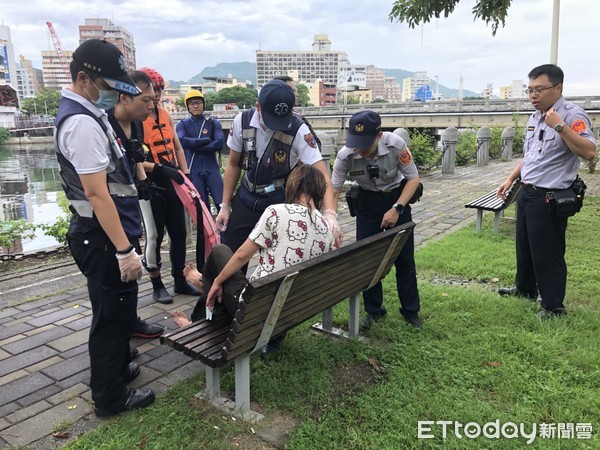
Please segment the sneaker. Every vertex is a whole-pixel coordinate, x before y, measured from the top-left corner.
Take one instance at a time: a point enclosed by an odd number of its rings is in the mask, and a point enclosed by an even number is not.
[[[361,321],[360,326],[360,331],[363,332],[369,331],[373,323],[378,321],[382,319],[384,316],[383,314],[367,314],[367,316]]]
[[[139,350],[137,348],[133,347],[130,346],[129,348],[130,360],[132,360],[136,358],[139,354]]]
[[[123,380],[124,383],[128,383],[134,380],[140,374],[141,370],[139,366],[136,362],[130,362],[126,371],[126,372],[122,373],[121,376]]]
[[[517,287],[512,287],[508,288],[502,288],[498,289],[498,294],[501,296],[511,296],[524,297],[534,301],[537,299],[537,295],[520,291]]]
[[[164,332],[164,328],[160,326],[156,325],[151,325],[149,324],[138,316],[136,323],[134,327],[134,331],[133,336],[145,338],[156,338],[161,336]]]
[[[160,287],[162,288],[154,289],[153,292],[153,299],[158,302],[162,304],[168,304],[173,303],[173,299],[172,297],[168,292],[165,287]]]
[[[146,407],[153,403],[155,400],[155,393],[150,389],[135,389],[127,386],[127,391],[126,398],[123,404],[117,407],[111,408],[95,408],[95,414],[99,417],[103,417],[115,415],[125,411],[129,411]]]
[[[181,294],[195,296],[199,296],[202,294],[199,290],[192,286],[184,280],[185,281],[176,282],[174,288],[174,292],[177,294]]]

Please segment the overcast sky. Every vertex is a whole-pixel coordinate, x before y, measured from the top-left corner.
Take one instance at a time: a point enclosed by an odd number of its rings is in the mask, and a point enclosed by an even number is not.
[[[499,87],[521,78],[527,84],[527,74],[532,67],[549,62],[553,0],[513,0],[506,24],[493,38],[490,27],[479,21],[474,23],[471,11],[475,0],[462,0],[454,13],[447,19],[437,19],[416,29],[409,29],[407,25],[387,20],[393,0],[350,1],[346,0],[198,0],[194,1],[148,0],[31,0],[0,0],[0,22],[10,27],[16,56],[23,53],[37,67],[41,67],[40,50],[53,49],[45,22],[51,21],[66,50],[72,50],[78,46],[78,27],[86,17],[107,18],[124,27],[135,36],[137,65],[155,67],[166,79],[187,80],[206,67],[222,62],[255,61],[255,50],[311,50],[314,34],[328,33],[334,50],[346,51],[352,64],[373,64],[378,67],[427,72],[430,77],[439,76],[440,84],[458,89],[461,71],[464,79],[464,88],[479,92],[491,81],[497,95]],[[565,72],[564,94],[569,95],[600,95],[600,60],[598,56],[600,0],[563,0],[561,5],[558,62]]]

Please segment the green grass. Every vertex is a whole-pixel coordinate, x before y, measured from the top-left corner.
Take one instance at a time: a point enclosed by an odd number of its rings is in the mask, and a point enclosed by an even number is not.
[[[384,281],[389,315],[372,328],[370,344],[331,341],[308,332],[308,323],[290,332],[279,352],[269,361],[251,358],[252,399],[269,420],[273,415],[292,418],[298,425],[291,433],[290,449],[381,449],[434,448],[469,449],[488,448],[519,449],[525,447],[543,449],[600,448],[600,305],[600,282],[595,265],[600,251],[600,240],[596,237],[600,206],[600,198],[588,198],[582,212],[570,219],[567,241],[568,285],[566,304],[568,316],[542,323],[534,314],[537,305],[522,299],[503,299],[495,293],[499,286],[513,284],[515,266],[513,224],[508,220],[502,222],[499,235],[493,235],[491,218],[485,218],[483,233],[476,235],[473,224],[423,248],[416,252],[424,329],[421,333],[405,326],[397,311],[398,302],[392,275]],[[270,448],[252,433],[259,426],[231,420],[192,396],[204,386],[204,375],[175,386],[148,409],[122,415],[72,443],[68,448],[81,449],[107,448],[188,449]],[[417,440],[418,420],[446,420],[484,424],[492,421],[523,423],[528,431],[533,424],[592,423],[592,439],[537,439],[528,447],[524,438],[476,439],[457,438],[452,431],[444,441],[440,428],[432,427],[435,439]],[[223,371],[222,390],[233,392],[234,376],[232,368]],[[339,326],[347,322],[347,307],[345,303],[335,308],[334,320]]]

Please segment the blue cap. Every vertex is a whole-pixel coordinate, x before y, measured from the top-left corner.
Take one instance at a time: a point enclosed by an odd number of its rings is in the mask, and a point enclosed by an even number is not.
[[[272,80],[262,86],[258,97],[258,101],[262,118],[265,124],[269,129],[283,131],[290,130],[292,126],[293,112],[293,108],[295,104],[295,97],[293,89],[286,83],[280,80]]]
[[[346,139],[346,147],[351,148],[356,148],[365,149],[370,147],[381,130],[381,118],[376,112],[369,110],[365,110],[355,113],[350,119],[349,124],[348,135]]]

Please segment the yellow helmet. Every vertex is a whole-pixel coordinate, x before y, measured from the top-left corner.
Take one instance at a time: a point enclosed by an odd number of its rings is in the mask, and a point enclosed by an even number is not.
[[[201,99],[203,103],[205,103],[203,94],[200,91],[196,90],[190,90],[185,94],[184,101],[185,106],[189,109],[188,104],[187,106],[188,100],[189,100],[193,98],[197,98]]]

